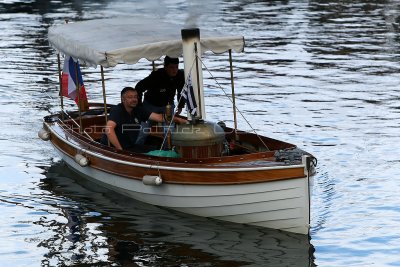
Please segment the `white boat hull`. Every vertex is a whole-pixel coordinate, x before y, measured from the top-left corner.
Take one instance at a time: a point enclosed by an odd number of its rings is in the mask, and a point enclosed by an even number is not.
[[[140,201],[147,203],[172,209],[185,213],[231,222],[253,225],[303,234],[309,234],[309,218],[310,214],[309,183],[308,177],[283,180],[235,185],[198,185],[178,184],[144,185],[142,181],[123,177],[102,171],[88,166],[82,167],[67,155],[57,149],[57,151],[65,162],[74,170],[89,179],[100,183],[110,189]]]

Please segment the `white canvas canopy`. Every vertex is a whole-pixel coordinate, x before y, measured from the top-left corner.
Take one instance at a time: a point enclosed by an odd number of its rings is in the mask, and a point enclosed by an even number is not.
[[[120,63],[133,64],[137,62],[142,58],[152,61],[158,59],[164,55],[175,57],[179,57],[182,53],[181,26],[169,23],[161,22],[155,19],[141,18],[120,18],[116,19],[104,19],[65,24],[49,28],[49,42],[56,49],[63,53],[81,61],[88,65],[96,66],[101,65],[104,67],[112,67]],[[244,36],[227,36],[208,32],[201,30],[201,49],[202,53],[209,51],[216,53],[222,53],[231,49],[237,52],[242,52],[244,49]]]

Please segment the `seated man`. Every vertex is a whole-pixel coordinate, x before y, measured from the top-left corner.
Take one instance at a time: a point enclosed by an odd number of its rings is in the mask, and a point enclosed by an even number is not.
[[[175,94],[179,102],[182,89],[185,83],[184,74],[183,70],[179,70],[179,59],[165,56],[164,61],[164,67],[152,72],[150,75],[137,83],[136,87],[137,93],[138,91],[139,102],[142,102],[142,96],[144,92],[143,105],[145,109],[151,112],[161,113],[165,113],[167,104],[172,105],[172,112],[175,108],[174,101]],[[138,144],[143,144],[146,136],[146,131],[152,125],[144,122],[142,125],[142,130],[137,141]],[[176,113],[180,114],[185,104],[184,99],[182,99],[178,104],[178,109]]]
[[[118,149],[130,150],[135,152],[144,153],[156,148],[154,147],[135,144],[140,130],[140,123],[149,119],[158,122],[163,122],[164,118],[162,114],[147,111],[142,106],[138,106],[138,95],[136,90],[131,87],[125,87],[121,92],[121,103],[111,109],[106,126],[107,131],[103,136],[101,142],[103,144],[108,144],[108,140],[111,145]],[[176,117],[173,120],[178,123],[186,123],[187,120]]]

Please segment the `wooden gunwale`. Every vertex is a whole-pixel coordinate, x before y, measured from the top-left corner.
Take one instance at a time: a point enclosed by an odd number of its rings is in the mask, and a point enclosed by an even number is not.
[[[296,145],[285,142],[271,138],[251,133],[238,130],[236,134],[239,138],[238,141],[252,144],[257,146],[263,148],[263,141],[267,146],[270,151],[282,149],[289,149],[296,148]],[[83,128],[101,128],[105,126],[105,121],[104,115],[86,115],[82,118]],[[235,139],[235,132],[233,128],[225,127],[226,137],[231,139]],[[71,120],[66,119],[64,123],[73,125]],[[196,163],[197,159],[185,159],[185,162],[188,162],[188,160],[192,160]],[[58,115],[51,115],[46,118],[55,117]],[[255,152],[250,155],[257,154],[257,152]],[[201,159],[202,163],[204,162],[204,159]],[[182,118],[186,118],[187,117],[179,116]],[[230,158],[228,157],[224,156],[224,158]],[[90,111],[96,111],[95,109]],[[71,113],[73,116],[74,112]],[[270,154],[273,155],[273,153]],[[99,111],[103,110],[98,110]]]
[[[163,161],[167,163],[168,166],[163,166],[167,170],[169,165],[175,168],[187,170],[201,166],[204,171],[208,171],[208,169],[212,169],[212,171],[221,171],[225,172],[227,171],[248,170],[246,171],[265,169],[277,169],[292,168],[296,166],[304,166],[302,165],[288,165],[280,162],[276,162],[262,158],[259,160],[265,160],[266,166],[259,165],[255,167],[251,167],[243,165],[239,165],[242,162],[248,162],[243,155],[231,156],[231,158],[235,159],[238,164],[238,167],[234,168],[230,165],[225,166],[218,162],[214,165],[210,164],[206,165],[199,160],[199,163],[173,162],[175,160],[179,160],[179,158],[169,158],[150,156],[138,153],[131,153],[127,151],[120,151],[103,145],[97,142],[92,141],[85,137],[69,129],[67,129],[60,125],[58,125],[60,131],[66,135],[67,139],[71,139],[69,146],[75,147],[76,150],[83,153],[106,157],[111,157],[117,160],[122,160],[127,162],[127,164],[145,164],[148,166],[156,164],[160,165]],[[45,128],[50,130],[53,134],[60,135],[59,139],[65,139],[52,127],[45,123]],[[256,153],[258,157],[263,154],[270,155],[271,151]],[[75,140],[76,144],[71,143]],[[253,160],[249,157],[249,161]]]
[[[236,138],[235,137],[235,133],[238,139],[238,141],[245,143],[249,143],[253,145],[255,145],[261,148],[265,148],[263,142],[267,145],[269,150],[273,151],[274,150],[287,149],[296,148],[296,145],[295,145],[285,142],[271,138],[259,135],[257,136],[256,134],[242,131],[238,130],[236,134],[232,128],[226,127],[225,131],[226,133],[226,137],[232,139]]]
[[[131,179],[142,180],[143,175],[161,175],[165,183],[194,184],[235,184],[252,183],[281,180],[299,178],[304,178],[304,165],[284,165],[247,167],[223,166],[217,164],[213,165],[209,164],[200,164],[164,161],[164,158],[146,156],[141,158],[125,153],[117,152],[110,148],[89,140],[70,129],[66,129],[58,124],[59,130],[66,135],[65,139],[51,124],[44,122],[45,126],[52,134],[51,141],[58,150],[72,158],[79,152],[87,157],[90,162],[90,167]],[[269,154],[269,152],[256,153],[257,154]],[[240,160],[240,156],[233,156]]]
[[[190,159],[192,158],[177,158],[157,157],[126,151],[118,151],[111,147],[104,146],[96,142],[92,142],[85,137],[80,135],[76,130],[71,120],[66,120],[61,122],[66,125],[70,125],[71,129],[64,127],[64,131],[68,131],[74,136],[84,142],[92,144],[95,148],[100,147],[102,152],[106,150],[117,154],[113,156],[125,155],[131,158],[139,159],[163,161],[189,164],[200,164],[204,165],[205,163],[222,165],[220,164],[231,162],[236,163],[238,162],[243,163],[247,161],[253,161],[259,159],[259,160],[275,162],[274,151],[258,151],[250,153],[235,155],[216,157]],[[238,137],[245,142],[257,145],[263,147],[262,142],[258,139],[261,138],[269,147],[273,147],[276,149],[282,149],[295,148],[295,145],[278,140],[262,136],[258,136],[252,133],[238,131]],[[100,116],[89,116],[82,119],[84,129],[101,129],[104,125],[104,115]],[[231,128],[227,127],[226,130],[228,139],[233,133]]]
[[[186,158],[179,158],[157,157],[147,155],[128,151],[119,151],[111,147],[105,146],[97,142],[94,142],[76,132],[77,128],[67,122],[64,126],[60,123],[56,122],[63,132],[69,133],[71,138],[74,138],[75,141],[79,143],[85,143],[85,146],[90,146],[90,149],[104,153],[108,152],[113,153],[112,157],[128,160],[137,160],[145,162],[152,161],[164,161],[172,164],[177,163],[185,164],[185,166],[194,167],[199,166],[196,164],[214,164],[220,166],[225,163],[243,163],[258,160],[266,161],[266,163],[280,165],[275,160],[274,156],[275,152],[271,151],[257,152],[246,154],[219,157],[203,158],[194,159]],[[87,123],[83,120],[85,125],[83,128],[87,127]],[[95,120],[101,120],[101,118],[95,118]],[[71,125],[73,126],[71,128],[67,127]],[[193,165],[187,165],[189,164],[195,164]]]

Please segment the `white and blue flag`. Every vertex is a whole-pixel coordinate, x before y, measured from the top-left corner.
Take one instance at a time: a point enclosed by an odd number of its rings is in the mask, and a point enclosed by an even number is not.
[[[187,81],[183,89],[182,94],[182,98],[183,96],[186,100],[187,107],[189,112],[192,116],[196,116],[197,114],[197,105],[194,94],[192,82],[191,75],[189,74]]]

